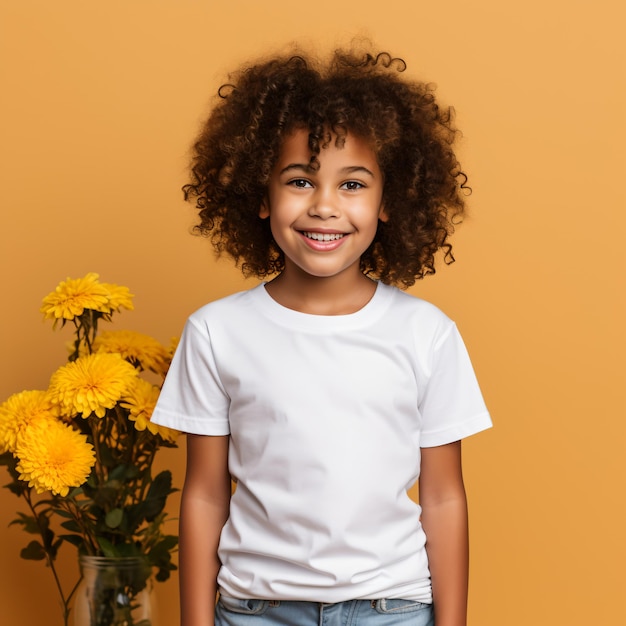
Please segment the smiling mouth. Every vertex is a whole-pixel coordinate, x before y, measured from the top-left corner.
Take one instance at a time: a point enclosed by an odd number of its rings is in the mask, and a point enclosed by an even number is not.
[[[313,240],[326,242],[330,241],[334,241],[343,238],[345,235],[342,233],[323,233],[303,231],[302,234],[306,237]]]

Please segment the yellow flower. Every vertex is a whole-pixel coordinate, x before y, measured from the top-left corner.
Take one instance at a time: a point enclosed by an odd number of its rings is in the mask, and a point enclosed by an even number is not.
[[[138,378],[135,384],[130,388],[121,405],[129,410],[129,419],[135,423],[135,428],[140,431],[147,430],[154,435],[160,435],[163,439],[174,442],[179,435],[178,431],[156,424],[151,421],[151,416],[157,401],[160,391],[158,387],[142,379]]]
[[[109,292],[106,286],[98,282],[99,275],[93,272],[87,274],[84,278],[76,279],[68,278],[57,286],[55,290],[44,298],[41,309],[45,319],[65,319],[70,320],[81,315],[86,308],[105,313],[108,312]]]
[[[81,413],[84,419],[93,412],[99,417],[104,417],[106,410],[112,408],[132,384],[137,376],[137,370],[118,354],[97,353],[82,357],[60,368],[52,375],[49,390],[52,401],[58,406],[62,414],[71,417]]]
[[[133,296],[127,287],[117,285],[108,283],[103,283],[102,286],[105,287],[108,293],[108,306],[109,312],[116,311],[123,307],[128,310],[133,310],[134,308],[132,301]]]
[[[170,360],[170,362],[172,358],[175,353],[180,341],[180,337],[172,337],[170,340],[170,345],[168,349]]]
[[[108,315],[122,307],[133,310],[132,297],[127,287],[106,283],[99,283],[99,274],[91,272],[82,278],[76,279],[68,278],[59,284],[54,291],[44,298],[41,309],[45,319],[60,320],[58,319],[71,320],[82,315],[85,309],[93,310]]]
[[[95,352],[118,353],[135,366],[139,366],[145,370],[149,370],[165,376],[169,362],[169,354],[167,349],[150,336],[132,331],[120,330],[102,332],[93,343],[93,348]]]
[[[46,391],[31,390],[14,394],[0,405],[0,453],[9,452],[14,453],[18,440],[26,428],[36,419],[47,419],[57,421],[48,395]]]
[[[94,449],[87,441],[86,436],[73,429],[70,425],[57,421],[38,419],[31,423],[20,438],[16,450],[19,461],[16,468],[20,475],[20,479],[25,481],[39,493],[47,491],[63,496],[67,495],[70,487],[80,486],[87,478],[95,461]]]

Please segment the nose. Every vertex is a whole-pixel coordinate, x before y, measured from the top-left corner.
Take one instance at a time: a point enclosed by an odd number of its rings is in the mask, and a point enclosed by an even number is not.
[[[319,187],[313,197],[311,204],[308,210],[308,215],[312,217],[317,217],[321,219],[327,219],[337,217],[340,215],[339,203],[332,189],[327,189]]]

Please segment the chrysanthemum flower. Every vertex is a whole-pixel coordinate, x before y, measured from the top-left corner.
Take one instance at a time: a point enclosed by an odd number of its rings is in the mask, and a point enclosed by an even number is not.
[[[110,312],[108,304],[110,298],[108,287],[98,282],[99,275],[93,272],[87,274],[84,278],[74,279],[68,278],[57,286],[55,290],[43,299],[41,310],[45,319],[63,319],[70,320],[81,315],[86,308],[105,313]]]
[[[18,439],[31,422],[37,419],[48,419],[57,422],[47,391],[31,390],[14,394],[0,405],[0,453],[9,452],[14,453]]]
[[[108,315],[122,308],[133,310],[132,295],[127,287],[106,283],[99,283],[99,274],[91,272],[82,278],[76,279],[68,278],[59,284],[54,291],[44,298],[41,309],[45,319],[60,320],[58,319],[70,320],[82,315],[85,309],[93,310]]]
[[[49,391],[52,402],[58,405],[62,414],[72,416],[80,414],[85,418],[94,413],[99,417],[104,417],[107,409],[111,409],[126,392],[137,376],[137,370],[118,354],[96,353],[82,357],[58,369],[51,377]]]
[[[164,376],[167,370],[169,359],[168,350],[155,339],[147,335],[132,331],[124,330],[102,332],[94,341],[93,348],[95,352],[118,353],[134,365],[139,365],[142,369],[151,371]]]
[[[108,293],[108,306],[109,312],[117,311],[122,307],[128,310],[133,310],[134,308],[132,301],[133,296],[127,287],[109,283],[103,283],[102,286],[105,287]]]
[[[142,379],[138,378],[135,383],[129,390],[125,396],[121,405],[129,410],[129,419],[135,423],[135,428],[140,431],[147,430],[154,435],[160,435],[163,439],[174,442],[179,435],[178,431],[156,424],[151,421],[151,416],[159,396],[160,391],[158,387]]]
[[[37,419],[31,422],[19,439],[16,449],[16,455],[19,459],[16,468],[20,475],[20,479],[25,481],[39,493],[47,491],[65,497],[71,488],[78,486],[85,482],[95,461],[94,449],[87,441],[86,436],[73,429],[70,425],[55,421]]]
[[[178,337],[172,337],[170,341],[170,345],[168,349],[169,354],[170,358],[170,362],[174,354],[175,353],[180,341],[180,337],[176,336]]]

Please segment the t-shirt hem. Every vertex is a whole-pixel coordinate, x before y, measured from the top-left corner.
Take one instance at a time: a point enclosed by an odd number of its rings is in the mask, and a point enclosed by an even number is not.
[[[159,425],[168,427],[185,433],[212,436],[224,436],[230,434],[229,424],[220,419],[216,419],[212,420],[206,416],[195,418],[171,414],[162,410],[155,410],[150,420]]]
[[[449,444],[460,440],[488,429],[492,427],[492,422],[488,412],[484,412],[460,424],[453,425],[443,430],[428,433],[423,431],[421,435],[420,447],[426,448]]]
[[[287,601],[325,603],[332,604],[357,600],[400,599],[414,601],[424,604],[433,604],[432,589],[429,583],[426,589],[415,589],[413,584],[407,584],[397,588],[374,591],[369,591],[363,594],[356,595],[335,590],[330,593],[328,589],[322,590],[313,590],[309,588],[302,587],[289,593],[276,594],[252,590],[241,592],[218,585],[218,593],[225,597],[241,600],[252,599],[272,601]]]

